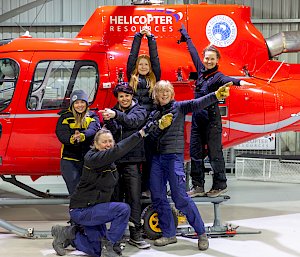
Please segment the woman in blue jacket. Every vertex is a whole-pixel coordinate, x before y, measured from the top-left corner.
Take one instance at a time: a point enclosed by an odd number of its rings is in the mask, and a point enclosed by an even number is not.
[[[153,93],[154,100],[157,105],[154,111],[150,114],[149,119],[153,117],[158,118],[169,113],[172,113],[172,123],[165,131],[155,131],[150,133],[150,137],[155,150],[153,154],[150,176],[150,187],[152,203],[154,208],[158,212],[159,226],[162,231],[162,237],[154,241],[154,245],[159,246],[163,246],[177,242],[176,235],[176,230],[172,213],[167,197],[167,182],[169,182],[172,200],[173,200],[177,209],[183,212],[191,226],[193,227],[198,235],[198,246],[199,250],[206,250],[209,246],[203,221],[195,204],[186,192],[186,178],[184,168],[184,132],[185,114],[192,112],[197,112],[206,107],[228,96],[230,88],[222,87],[216,91],[198,99],[176,102],[174,99],[174,88],[170,82],[162,80],[156,83]]]

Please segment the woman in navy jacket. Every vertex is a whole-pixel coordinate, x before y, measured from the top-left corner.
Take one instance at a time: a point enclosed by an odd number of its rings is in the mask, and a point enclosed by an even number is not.
[[[229,88],[222,87],[217,91],[197,99],[177,102],[174,99],[174,88],[170,82],[162,80],[156,83],[153,93],[155,102],[157,105],[154,111],[150,114],[149,119],[153,117],[158,118],[169,113],[172,113],[172,123],[170,127],[160,132],[155,131],[149,134],[155,149],[153,155],[150,176],[150,185],[151,197],[154,209],[158,212],[159,226],[162,231],[162,237],[154,241],[154,245],[159,246],[163,246],[177,242],[176,235],[176,230],[170,206],[167,197],[167,182],[169,182],[172,200],[173,200],[177,209],[183,212],[191,226],[193,227],[198,235],[198,246],[199,250],[206,250],[209,245],[205,230],[203,221],[195,204],[186,192],[186,178],[183,165],[184,161],[184,132],[185,114],[192,112],[197,112],[206,107],[229,95]]]
[[[213,171],[213,182],[211,190],[207,192],[207,196],[212,197],[216,197],[223,193],[227,192],[227,183],[225,165],[222,149],[222,125],[220,112],[217,101],[216,102],[200,112],[192,114],[192,124],[190,141],[191,173],[193,188],[187,193],[192,197],[199,196],[203,196],[206,194],[204,190],[205,176],[204,158],[207,154]],[[198,53],[193,43],[184,26],[180,29],[181,37],[181,42],[186,42],[192,59],[198,75],[196,82],[195,94],[195,98],[199,98],[217,90],[221,86],[227,83],[231,83],[236,86],[255,85],[246,81],[226,76],[218,70],[218,63],[220,56],[218,49],[211,45],[204,49],[203,54],[203,61],[200,60]]]

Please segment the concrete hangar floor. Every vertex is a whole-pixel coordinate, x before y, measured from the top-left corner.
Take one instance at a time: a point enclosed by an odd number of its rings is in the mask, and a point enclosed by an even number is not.
[[[221,257],[300,257],[299,241],[300,229],[300,184],[245,181],[238,180],[232,176],[228,175],[228,182],[230,199],[220,204],[221,220],[223,224],[232,224],[233,227],[238,226],[237,232],[262,232],[258,234],[239,234],[232,237],[210,238],[210,247],[206,252],[200,252],[197,248],[197,240],[182,237],[178,237],[178,243],[159,248],[154,246],[150,239],[151,249],[141,250],[127,244],[122,256],[146,257],[155,256],[166,257],[173,256],[182,257],[186,256]],[[55,224],[65,225],[68,218],[68,205],[49,205],[11,206],[0,205],[0,218],[23,228],[33,227],[37,230],[48,231]],[[0,257],[38,257],[43,256],[50,257],[57,256],[51,245],[53,239],[29,239],[18,236],[0,227]],[[198,207],[206,225],[211,225],[213,221],[213,203],[200,203]],[[19,197],[19,195],[5,190],[14,186],[9,185],[8,187],[1,184],[0,198]],[[53,187],[53,190],[65,190],[63,185],[41,185],[41,190]],[[67,256],[81,256],[85,254],[70,249]],[[206,189],[209,190],[210,183],[208,179]]]

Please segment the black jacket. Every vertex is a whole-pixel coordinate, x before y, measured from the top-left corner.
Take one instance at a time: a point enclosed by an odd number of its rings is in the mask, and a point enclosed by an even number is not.
[[[128,137],[140,129],[145,123],[147,115],[147,111],[144,107],[137,103],[137,100],[133,99],[133,105],[128,109],[124,112],[119,109],[119,104],[115,105],[113,109],[116,113],[115,118],[104,122],[106,126],[112,133],[117,143],[124,139]],[[137,146],[124,156],[118,160],[118,163],[122,163],[127,162],[135,163],[145,161],[144,147],[143,140]]]
[[[152,145],[156,147],[152,149],[155,153],[163,154],[167,154],[184,153],[184,132],[185,114],[192,112],[198,112],[210,105],[218,101],[214,93],[211,93],[203,97],[197,99],[182,101],[177,102],[173,100],[168,104],[164,106],[157,106],[156,110],[151,113],[149,119],[153,117],[158,110],[161,116],[168,113],[173,113],[173,118],[171,126],[167,128],[160,133],[157,133],[157,131],[151,133],[150,136],[153,143]]]
[[[82,161],[87,151],[89,150],[94,138],[94,136],[100,128],[100,124],[98,115],[92,111],[88,111],[88,115],[86,118],[86,127],[80,127],[82,128],[75,127],[75,119],[71,110],[69,109],[58,113],[61,115],[57,122],[56,129],[56,133],[57,137],[62,144],[61,158],[65,159],[78,161]],[[70,141],[71,136],[75,133],[75,130],[78,130],[85,135],[85,140],[82,142],[75,142],[73,145]]]
[[[134,97],[138,100],[139,103],[147,109],[148,113],[152,110],[153,104],[153,100],[149,94],[149,88],[145,77],[139,74],[139,81],[137,89],[134,93]],[[143,36],[141,33],[136,33],[133,41],[127,64],[127,77],[128,81],[130,81],[132,73],[136,66],[136,62],[138,57],[141,43]],[[149,52],[152,69],[155,75],[156,81],[160,81],[161,73],[160,63],[158,55],[157,46],[154,35],[149,35],[151,36],[147,36],[148,42]]]
[[[70,201],[70,209],[77,208],[85,208],[100,203],[110,202],[113,192],[118,180],[118,173],[114,162],[123,156],[143,140],[139,132],[137,132],[120,142],[110,149],[101,151],[92,149],[85,155],[83,172],[79,183],[75,191],[72,195]]]

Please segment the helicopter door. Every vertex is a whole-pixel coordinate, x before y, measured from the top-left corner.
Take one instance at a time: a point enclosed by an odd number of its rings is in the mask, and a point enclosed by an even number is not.
[[[59,165],[61,144],[56,137],[55,130],[60,111],[68,108],[70,95],[73,90],[82,89],[89,95],[89,105],[94,105],[100,82],[99,77],[99,72],[107,74],[106,54],[94,54],[76,52],[60,53],[57,52],[53,53],[46,53],[35,53],[29,69],[30,78],[27,78],[30,82],[28,86],[27,91],[23,90],[22,98],[19,104],[19,118],[15,120],[12,131],[12,135],[9,144],[7,154],[13,157],[15,161],[13,169],[14,174],[31,175],[59,175]],[[56,59],[49,59],[53,56]],[[84,56],[84,61],[81,57]]]
[[[18,101],[18,96],[15,92],[19,74],[19,67],[17,63],[13,60],[9,58],[1,58],[0,61],[0,166],[2,166],[4,160],[9,139],[11,134],[11,130],[13,122],[13,114],[16,109],[16,105]]]

